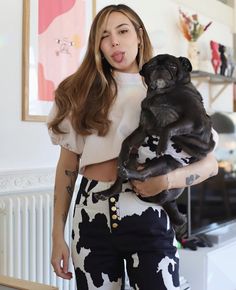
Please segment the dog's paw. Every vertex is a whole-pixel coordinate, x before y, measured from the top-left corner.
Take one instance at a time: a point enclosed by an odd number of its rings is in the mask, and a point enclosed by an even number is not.
[[[187,223],[187,222],[180,225],[173,224],[173,227],[175,231],[176,237],[176,238],[180,243],[182,240],[182,239],[187,237],[188,234],[188,230]]]
[[[128,179],[128,173],[129,173],[128,169],[123,166],[119,166],[118,169],[118,173],[119,177],[120,177],[125,180],[126,179]]]
[[[157,146],[156,153],[157,151],[157,155],[161,156],[164,155],[164,154],[167,149],[167,142],[163,142],[161,138],[160,138],[159,142]]]
[[[159,155],[159,157],[164,155],[165,151],[164,149],[157,147],[156,153],[158,157]]]

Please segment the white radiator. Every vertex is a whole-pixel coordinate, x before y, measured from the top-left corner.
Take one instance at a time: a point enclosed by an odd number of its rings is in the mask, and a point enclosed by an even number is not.
[[[45,193],[32,194],[0,195],[0,274],[42,283],[49,284],[59,287],[60,290],[76,290],[75,279],[69,281],[56,277],[50,264],[51,248],[51,236],[53,201],[53,194]],[[72,226],[72,210],[70,212],[65,230],[65,236],[69,246],[71,241],[71,229],[68,225]],[[69,269],[72,270],[72,264]]]

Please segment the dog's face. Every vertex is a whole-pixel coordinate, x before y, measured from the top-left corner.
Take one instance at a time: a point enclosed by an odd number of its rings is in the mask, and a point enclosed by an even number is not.
[[[155,90],[160,92],[166,89],[173,87],[176,83],[181,82],[186,83],[190,81],[190,72],[192,71],[192,67],[190,62],[187,58],[183,57],[178,58],[174,56],[167,54],[163,54],[153,57],[151,60],[144,64],[140,73],[144,78],[147,85],[149,89]]]

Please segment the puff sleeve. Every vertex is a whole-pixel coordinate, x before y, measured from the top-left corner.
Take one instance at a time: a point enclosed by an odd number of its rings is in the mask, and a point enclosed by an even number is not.
[[[53,129],[48,129],[48,131],[51,141],[54,145],[60,145],[65,148],[69,150],[78,154],[82,154],[84,146],[84,137],[76,133],[76,132],[73,128],[70,120],[68,116],[59,124],[59,128],[64,132],[66,133],[62,134],[56,134],[51,130]],[[55,103],[54,103],[50,112],[47,118],[47,123],[48,123],[53,119],[56,114],[57,108]]]

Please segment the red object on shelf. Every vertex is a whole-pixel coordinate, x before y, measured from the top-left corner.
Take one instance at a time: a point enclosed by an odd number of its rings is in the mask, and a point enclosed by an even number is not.
[[[219,45],[218,43],[214,41],[210,41],[211,53],[212,53],[211,56],[211,62],[213,66],[215,74],[219,73],[218,72],[218,70],[221,64],[221,60],[219,52]]]

